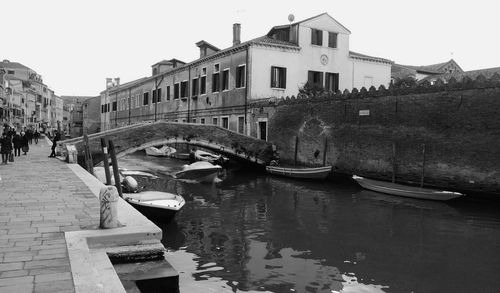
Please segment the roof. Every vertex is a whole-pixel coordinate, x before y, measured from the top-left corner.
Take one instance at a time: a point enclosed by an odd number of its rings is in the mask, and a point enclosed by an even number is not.
[[[418,66],[406,65],[396,64],[399,66],[408,68],[413,69],[419,72],[423,73],[438,74],[443,73],[442,68],[451,63],[454,63],[456,67],[457,67],[462,71],[463,71],[457,63],[452,59],[449,60],[449,61],[441,63],[428,65],[422,66]]]
[[[475,79],[480,75],[482,75],[487,78],[491,77],[492,76],[496,73],[500,74],[500,67],[493,67],[495,68],[490,68],[468,71],[467,71],[460,73],[442,73],[437,75],[427,76],[418,82],[422,82],[426,80],[432,80],[441,79],[446,81],[452,78],[452,77],[459,81],[466,77],[470,78],[474,80]]]
[[[184,64],[186,63],[182,61],[175,58],[173,58],[169,60],[163,60],[156,63],[152,65],[152,67],[158,65],[171,65],[173,63],[177,63],[175,62]]]
[[[394,62],[388,59],[377,57],[367,55],[359,53],[353,51],[349,51],[349,57],[353,58],[358,59],[369,61],[379,62],[391,64],[394,64]]]
[[[207,42],[207,41],[202,40],[198,42],[197,41],[196,46],[200,47],[205,46],[203,47],[207,47],[215,51],[220,51],[220,49],[213,45]]]
[[[109,88],[110,93],[111,92],[114,92],[128,87],[131,86],[135,85],[149,78],[150,77],[143,77],[126,83],[120,84],[120,85]],[[106,90],[105,90],[100,93],[106,92]]]
[[[5,61],[0,62],[0,67],[14,69],[27,69],[31,70],[30,68],[20,63],[16,62],[9,62],[11,61],[4,62],[7,60],[3,60]]]
[[[332,19],[335,22],[343,28],[350,33],[351,33],[349,29],[348,29],[343,25],[335,19],[328,14],[329,13],[324,12],[315,16],[299,21],[293,23],[275,26],[270,30],[268,34],[270,34],[273,30],[277,29],[281,29],[296,25],[300,24],[325,15]]]

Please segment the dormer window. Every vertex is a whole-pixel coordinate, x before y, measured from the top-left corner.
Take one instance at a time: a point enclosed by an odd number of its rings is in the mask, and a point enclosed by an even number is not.
[[[323,41],[322,38],[323,32],[322,30],[312,29],[311,30],[311,44],[314,45],[322,46],[323,45]]]

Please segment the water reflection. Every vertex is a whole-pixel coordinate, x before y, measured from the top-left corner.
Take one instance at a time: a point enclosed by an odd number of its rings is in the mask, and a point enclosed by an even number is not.
[[[149,185],[153,188],[182,194],[188,202],[174,222],[160,225],[164,232],[163,243],[174,251],[172,255],[181,255],[192,261],[192,278],[202,283],[221,284],[215,292],[246,290],[268,290],[274,292],[371,292],[452,292],[500,291],[500,281],[496,274],[500,269],[500,209],[498,205],[466,199],[452,203],[430,202],[389,196],[362,190],[353,184],[341,184],[305,182],[237,171],[227,173],[227,179],[218,185],[180,183],[165,176]],[[126,167],[138,166],[155,171],[160,164],[161,172],[169,172],[181,166],[184,162],[172,160],[157,161],[138,156],[124,160]]]

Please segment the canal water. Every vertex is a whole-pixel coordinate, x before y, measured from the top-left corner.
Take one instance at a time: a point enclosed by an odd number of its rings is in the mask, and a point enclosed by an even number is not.
[[[163,243],[170,251],[166,257],[181,273],[181,284],[184,278],[207,287],[206,292],[235,292],[258,291],[281,292],[500,292],[500,202],[489,199],[466,198],[447,203],[408,199],[380,194],[363,190],[352,182],[309,182],[270,176],[263,173],[234,169],[227,171],[222,182],[215,184],[199,184],[179,182],[171,177],[185,162],[167,158],[149,157],[139,152],[120,159],[120,166],[131,169],[148,170],[160,175],[160,179],[148,181],[148,189],[180,193],[188,201],[183,209],[171,223],[157,223],[164,231]]]

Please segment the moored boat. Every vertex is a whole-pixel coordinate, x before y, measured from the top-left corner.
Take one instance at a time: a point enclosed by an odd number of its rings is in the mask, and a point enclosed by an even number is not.
[[[150,156],[170,156],[175,153],[176,153],[176,149],[165,145],[160,148],[153,147],[147,147],[145,150],[146,154]]]
[[[208,182],[210,183],[214,181],[222,167],[218,165],[214,165],[208,162],[199,161],[201,162],[196,162],[189,165],[184,165],[182,170],[176,173],[175,176],[178,179],[189,180],[193,180],[199,182]]]
[[[382,181],[375,180],[353,175],[353,179],[361,186],[366,189],[387,194],[399,196],[430,200],[438,200],[443,201],[452,199],[464,196],[464,194],[456,192],[446,191],[427,188],[417,187]]]
[[[221,155],[217,155],[204,151],[200,150],[196,150],[194,153],[196,160],[200,161],[204,161],[212,163],[212,164],[217,163],[225,163],[229,160],[227,158]]]
[[[276,166],[266,166],[266,171],[271,174],[284,176],[293,178],[310,179],[319,179],[321,180],[326,178],[330,172],[333,166],[328,166],[308,168],[307,167],[301,168],[291,168]]]
[[[166,192],[152,191],[144,191],[137,193],[124,193],[123,198],[148,218],[158,219],[164,221],[168,221],[172,219],[181,208],[185,205],[185,201],[182,196]]]

